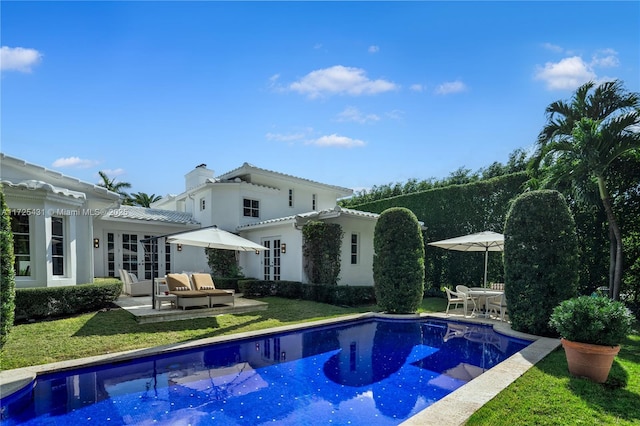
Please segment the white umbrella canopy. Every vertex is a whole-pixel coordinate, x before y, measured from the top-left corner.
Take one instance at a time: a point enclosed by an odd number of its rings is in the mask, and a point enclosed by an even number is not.
[[[226,231],[213,227],[208,227],[171,235],[166,238],[167,243],[209,248],[222,249],[240,251],[246,251],[267,250],[267,248],[261,245]]]
[[[476,233],[467,235],[439,241],[429,243],[427,244],[449,250],[462,251],[478,251],[485,252],[484,286],[486,287],[487,279],[488,251],[500,252],[504,250],[504,235],[490,231]]]

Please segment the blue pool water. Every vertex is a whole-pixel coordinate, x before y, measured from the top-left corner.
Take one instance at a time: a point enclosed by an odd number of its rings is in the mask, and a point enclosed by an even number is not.
[[[303,425],[334,424],[397,425],[525,347],[532,342],[499,335],[490,327],[438,320],[408,320],[368,319],[280,334],[270,335],[137,359],[120,363],[39,376],[34,386],[0,401],[2,408],[2,425],[211,425]]]

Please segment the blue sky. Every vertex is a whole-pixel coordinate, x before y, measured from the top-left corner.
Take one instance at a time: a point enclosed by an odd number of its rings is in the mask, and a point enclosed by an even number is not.
[[[544,108],[553,101],[569,98],[577,86],[589,80],[622,79],[628,91],[640,91],[640,2],[629,2],[117,2],[1,2],[1,151],[89,182],[99,183],[98,170],[133,185],[130,191],[161,195],[184,191],[184,174],[203,162],[220,175],[247,162],[263,168],[357,190],[381,184],[445,177],[461,166],[475,171],[496,161],[505,162],[516,148],[530,149],[545,121]]]

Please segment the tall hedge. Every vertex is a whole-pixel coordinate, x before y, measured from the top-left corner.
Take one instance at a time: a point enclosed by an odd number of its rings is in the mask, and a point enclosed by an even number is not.
[[[0,349],[4,346],[14,321],[15,297],[14,247],[13,244],[13,235],[11,231],[11,222],[10,213],[5,201],[4,193],[0,185],[0,287]]]
[[[507,216],[504,232],[505,236],[504,258],[505,272],[505,291],[510,319],[514,330],[537,335],[549,336],[554,334],[549,325],[549,319],[554,307],[563,301],[577,295],[578,271],[578,244],[574,220],[563,195],[555,190],[542,190],[525,193],[516,198]]]
[[[375,292],[378,304],[382,310],[391,313],[412,313],[416,312],[422,301],[424,290],[424,244],[421,227],[414,213],[405,208],[396,207],[383,211],[380,215],[374,231],[374,249],[373,268]]]
[[[525,172],[521,172],[463,185],[455,185],[404,195],[360,205],[356,209],[378,213],[392,207],[405,207],[412,211],[420,221],[428,224],[429,242],[484,231],[492,231],[502,233],[510,201],[520,194],[528,177]],[[484,270],[484,253],[466,253],[449,251],[426,245],[425,250],[426,286],[438,289],[446,285],[464,283],[481,286],[483,282]],[[501,255],[489,255],[488,281],[503,282],[504,269]]]
[[[339,224],[331,223],[327,223],[320,221],[309,221],[303,227],[303,245],[304,269],[311,284],[320,284],[337,285],[341,268],[341,245],[344,232]]]

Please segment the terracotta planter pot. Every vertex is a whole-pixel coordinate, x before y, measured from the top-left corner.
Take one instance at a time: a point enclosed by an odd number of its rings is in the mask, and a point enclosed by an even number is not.
[[[579,377],[584,377],[599,383],[604,383],[607,379],[614,359],[620,350],[620,346],[604,346],[570,341],[563,338],[561,342],[567,358],[569,372],[573,375]]]

